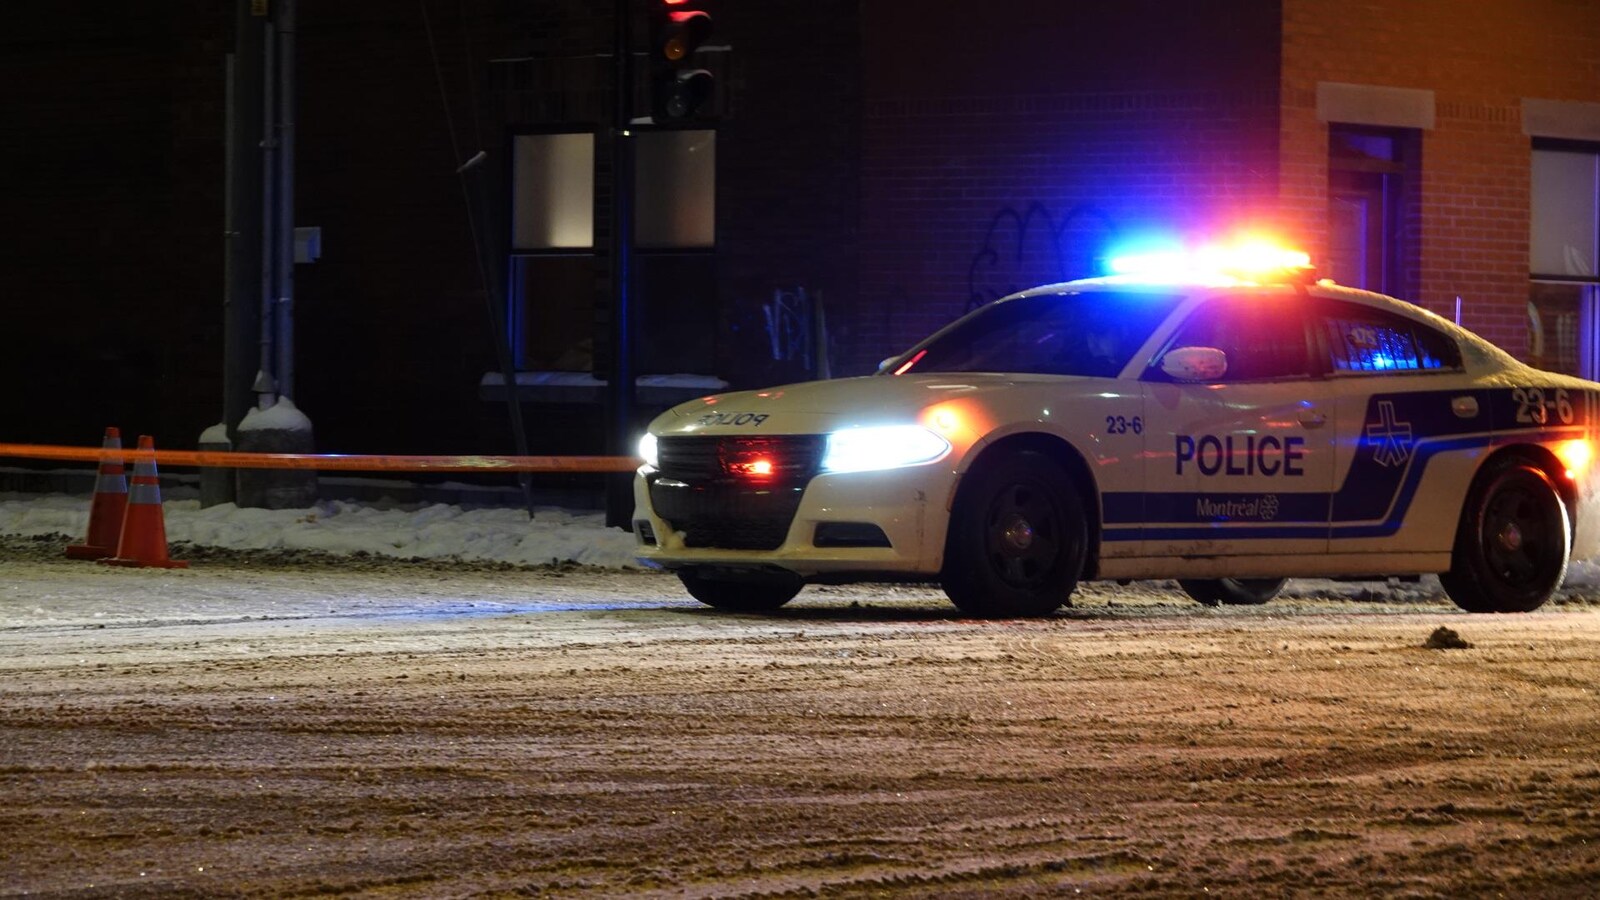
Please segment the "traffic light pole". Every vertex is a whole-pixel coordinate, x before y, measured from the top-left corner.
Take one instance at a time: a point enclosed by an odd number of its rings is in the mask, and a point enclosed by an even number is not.
[[[634,387],[631,295],[633,268],[634,174],[634,146],[631,132],[633,91],[631,37],[632,0],[615,0],[614,83],[614,119],[611,135],[612,178],[610,251],[611,255],[611,312],[610,331],[612,355],[608,381],[609,394],[607,438],[608,451],[616,455],[633,456]],[[607,475],[606,496],[606,522],[609,527],[631,528],[633,500],[631,475]]]

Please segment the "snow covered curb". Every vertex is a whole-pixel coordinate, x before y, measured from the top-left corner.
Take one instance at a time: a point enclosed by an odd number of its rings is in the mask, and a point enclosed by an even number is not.
[[[630,532],[604,526],[604,514],[542,507],[531,521],[523,509],[469,509],[441,504],[409,508],[380,508],[341,501],[323,501],[310,508],[293,510],[241,509],[230,503],[201,510],[198,500],[169,500],[163,504],[168,541],[239,550],[311,550],[340,555],[362,553],[395,558],[449,558],[531,565],[568,561],[604,568],[642,568],[635,558],[635,538]],[[0,534],[26,536],[58,534],[81,539],[87,532],[88,496],[0,494]]]

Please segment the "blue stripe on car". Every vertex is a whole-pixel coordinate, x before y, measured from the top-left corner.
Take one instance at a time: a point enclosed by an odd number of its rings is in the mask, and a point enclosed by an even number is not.
[[[1518,421],[1519,404],[1513,389],[1437,391],[1372,395],[1363,424],[1384,421],[1380,403],[1391,404],[1390,416],[1398,415],[1409,428],[1408,458],[1403,466],[1381,463],[1379,453],[1395,453],[1394,446],[1362,428],[1358,438],[1362,446],[1338,492],[1227,493],[1205,492],[1108,492],[1102,495],[1104,541],[1159,540],[1313,539],[1324,536],[1336,539],[1391,536],[1401,528],[1429,460],[1438,453],[1487,447],[1516,433],[1547,440],[1582,436],[1593,403],[1587,392],[1573,391],[1574,421],[1553,429],[1530,429]],[[1488,415],[1491,431],[1482,432],[1482,417],[1461,418],[1451,411],[1451,400],[1471,395]]]

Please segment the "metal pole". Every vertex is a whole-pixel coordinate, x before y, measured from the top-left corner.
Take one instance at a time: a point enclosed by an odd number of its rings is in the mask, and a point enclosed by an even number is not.
[[[261,338],[258,289],[262,271],[261,242],[260,172],[262,47],[263,35],[260,18],[251,14],[249,0],[236,0],[232,53],[228,61],[228,74],[225,193],[225,258],[223,422],[233,430],[253,404],[252,389],[254,373],[258,370],[257,350]]]
[[[253,389],[257,392],[259,406],[267,409],[276,401],[277,385],[273,375],[275,366],[274,341],[274,303],[276,296],[276,254],[275,243],[277,146],[275,81],[276,75],[276,27],[270,19],[264,25],[262,65],[261,213],[260,359],[258,372]]]
[[[276,363],[277,391],[280,397],[294,398],[294,238],[295,219],[294,212],[296,95],[295,90],[296,15],[295,0],[277,0],[278,62],[279,89],[278,98],[278,173],[276,342]]]
[[[608,451],[620,455],[632,455],[634,389],[631,294],[634,206],[633,137],[631,132],[632,100],[631,0],[615,0],[614,90],[615,106],[612,133],[612,167],[611,242],[612,313],[611,324],[612,362],[609,379]],[[626,475],[611,475],[607,481],[607,526],[631,528],[632,508],[632,479]]]

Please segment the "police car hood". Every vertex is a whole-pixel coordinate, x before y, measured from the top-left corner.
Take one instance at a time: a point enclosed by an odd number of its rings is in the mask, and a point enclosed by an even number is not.
[[[923,411],[950,401],[961,401],[963,406],[986,406],[1003,392],[1008,407],[1023,402],[1031,387],[1055,403],[1073,395],[1076,386],[1086,394],[1104,390],[1110,379],[1068,376],[962,373],[927,373],[898,376],[879,375],[800,383],[758,390],[720,394],[681,404],[654,420],[650,430],[657,434],[791,434],[820,433],[848,427],[915,422]]]

